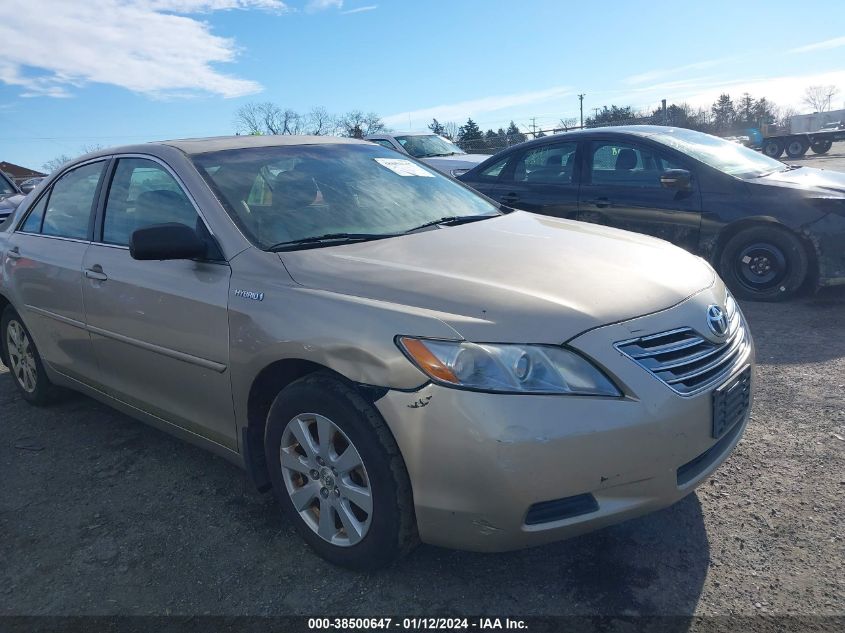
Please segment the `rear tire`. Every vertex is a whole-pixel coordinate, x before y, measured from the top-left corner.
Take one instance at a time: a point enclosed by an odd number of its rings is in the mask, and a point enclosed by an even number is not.
[[[810,146],[807,140],[802,138],[792,138],[786,143],[785,150],[787,157],[793,159],[797,159],[805,155]]]
[[[8,367],[16,387],[24,399],[33,405],[42,406],[53,402],[58,391],[46,375],[40,355],[30,334],[16,310],[11,306],[7,306],[0,320],[0,343],[3,347],[3,355],[8,361]]]
[[[833,143],[829,140],[818,140],[811,143],[810,147],[815,154],[824,154],[828,152],[831,148]]]
[[[802,243],[795,235],[784,229],[773,226],[757,226],[740,231],[725,244],[719,259],[719,271],[724,281],[737,297],[757,301],[779,301],[788,299],[797,293],[806,280],[809,267],[808,255]]]
[[[410,481],[399,449],[380,413],[350,385],[329,372],[318,372],[295,381],[278,394],[269,412],[265,437],[265,454],[275,495],[302,538],[322,557],[333,564],[359,570],[370,570],[388,565],[410,551],[418,543]]]

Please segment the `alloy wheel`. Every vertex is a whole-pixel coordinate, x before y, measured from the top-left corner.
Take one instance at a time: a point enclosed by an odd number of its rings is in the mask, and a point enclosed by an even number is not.
[[[21,387],[28,393],[34,393],[37,386],[37,368],[31,340],[21,324],[16,319],[8,322],[6,340],[10,364],[10,369]]]
[[[370,481],[360,453],[345,433],[327,417],[318,414],[303,413],[289,421],[283,433],[280,449],[280,460],[285,487],[293,505],[306,525],[324,540],[336,546],[347,547],[357,544],[366,536],[372,520],[373,502]]]

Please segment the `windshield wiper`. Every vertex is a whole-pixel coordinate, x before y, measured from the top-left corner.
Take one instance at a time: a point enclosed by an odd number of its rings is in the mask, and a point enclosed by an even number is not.
[[[465,153],[463,152],[448,152],[450,153],[444,153],[428,154],[424,157],[430,158],[431,157],[446,157],[456,155],[462,155]]]
[[[268,251],[275,252],[294,250],[301,246],[310,246],[317,247],[374,240],[392,237],[398,234],[342,233],[331,233],[322,235],[302,238],[277,243],[267,248]]]
[[[449,216],[430,221],[407,230],[405,233],[408,234],[412,233],[434,226],[442,225],[451,226],[456,226],[462,224],[499,216],[495,215],[472,215],[470,216]]]

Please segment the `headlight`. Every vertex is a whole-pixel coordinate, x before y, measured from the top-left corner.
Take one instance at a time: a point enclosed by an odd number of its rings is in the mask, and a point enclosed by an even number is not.
[[[467,168],[461,168],[457,169],[454,169],[450,170],[450,175],[453,177],[457,177],[463,174],[468,172],[470,170]]]
[[[396,341],[412,362],[434,381],[442,385],[493,392],[621,396],[620,391],[603,373],[584,358],[573,352],[557,346],[535,345],[487,344],[399,337]]]

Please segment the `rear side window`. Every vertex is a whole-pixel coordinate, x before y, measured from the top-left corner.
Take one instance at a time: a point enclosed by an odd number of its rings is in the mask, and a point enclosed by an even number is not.
[[[42,223],[41,233],[46,235],[79,239],[87,239],[91,214],[94,206],[97,191],[105,163],[101,161],[81,166],[63,175],[52,187],[47,204]]]
[[[198,216],[192,204],[178,183],[168,171],[155,161],[139,158],[123,158],[118,161],[107,198],[103,228],[103,243],[127,246],[134,231],[148,226],[169,223],[180,223],[196,231]]]

